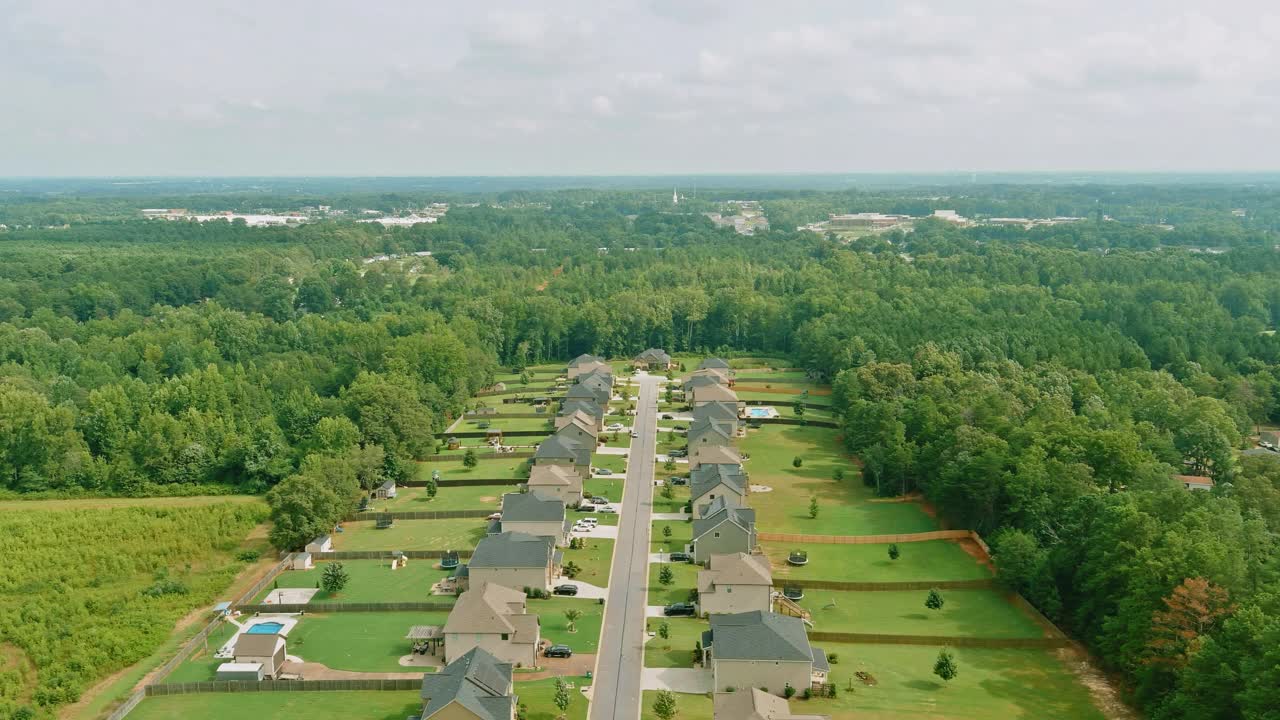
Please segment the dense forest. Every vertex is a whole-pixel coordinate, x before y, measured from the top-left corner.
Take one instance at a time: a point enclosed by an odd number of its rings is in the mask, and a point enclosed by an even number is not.
[[[697,210],[715,208],[715,193],[674,209],[655,192],[587,191],[512,193],[451,210],[439,224],[393,229],[339,221],[278,230],[96,216],[91,201],[58,200],[56,211],[76,220],[67,227],[10,229],[0,237],[0,488],[10,494],[273,492],[276,502],[340,502],[342,494],[316,500],[325,482],[341,488],[403,476],[496,370],[592,352],[621,357],[653,345],[676,351],[778,354],[831,381],[847,447],[864,461],[863,480],[885,495],[920,492],[952,526],[976,529],[989,539],[1004,580],[1087,645],[1131,687],[1135,702],[1157,718],[1271,718],[1280,706],[1280,587],[1275,559],[1280,520],[1280,456],[1241,456],[1260,426],[1280,422],[1280,194],[1258,188],[1116,186],[759,193],[774,230],[748,237],[716,227]],[[1028,230],[922,221],[909,233],[895,232],[846,243],[793,228],[837,211],[928,212],[941,206],[976,215],[1082,216],[1083,222]],[[1214,491],[1187,493],[1173,475],[1210,475]],[[36,217],[40,203],[27,198],[8,212]],[[365,262],[376,256],[417,251],[432,256]]]

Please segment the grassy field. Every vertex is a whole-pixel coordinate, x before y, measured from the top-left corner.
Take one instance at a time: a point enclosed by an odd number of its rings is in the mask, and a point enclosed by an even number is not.
[[[398,664],[398,659],[411,651],[411,643],[404,637],[412,625],[444,625],[448,612],[348,612],[344,613],[307,613],[289,634],[287,652],[309,662],[321,663],[332,669],[369,672],[411,672]]]
[[[361,551],[366,550],[397,550],[470,549],[485,536],[486,528],[484,519],[467,519],[427,520],[397,520],[391,528],[377,529],[374,520],[343,523],[344,532],[333,535],[335,550]]]
[[[602,587],[607,587],[608,583],[613,554],[614,540],[608,539],[586,538],[586,547],[579,549],[563,549],[563,560],[566,565],[570,560],[582,569],[575,579]]]
[[[647,625],[650,632],[657,633],[660,625],[665,621],[669,627],[669,638],[665,640],[656,635],[646,642],[644,654],[644,666],[649,667],[693,667],[693,653],[696,643],[700,642],[702,633],[710,627],[706,621],[693,618],[647,618]]]
[[[289,692],[191,695],[148,698],[128,715],[131,720],[170,720],[175,717],[190,720],[224,720],[228,718],[269,718],[307,720],[348,720],[355,717],[364,720],[401,720],[422,710],[422,702],[415,691],[395,692]],[[554,717],[554,711],[541,720]],[[535,714],[529,720],[537,720]]]
[[[684,547],[691,542],[692,523],[687,521],[654,521],[651,534],[650,549],[652,553],[664,552],[683,551]],[[670,538],[664,536],[664,527],[670,527],[672,531]]]
[[[771,487],[771,492],[754,494],[749,503],[756,509],[758,530],[764,532],[840,535],[864,535],[921,532],[939,529],[937,523],[914,503],[873,502],[873,492],[862,484],[858,467],[841,455],[836,430],[812,427],[772,425],[748,432],[748,436],[739,442],[740,449],[751,457],[746,466],[752,484]],[[819,500],[819,516],[814,520],[808,513],[811,496]],[[844,479],[840,482],[833,479],[836,470],[844,471]],[[792,465],[796,456],[804,461],[800,469]]]
[[[175,669],[164,681],[173,683],[210,681],[214,679],[218,665],[228,661],[224,659],[214,659],[213,654],[237,632],[236,626],[225,622],[210,635],[208,641],[189,658]]]
[[[476,478],[499,479],[521,479],[527,477],[528,458],[505,458],[481,457],[476,467],[468,468],[458,461],[418,462],[417,478],[423,480],[430,478],[432,469],[439,470],[442,479],[459,479]]]
[[[667,499],[662,496],[663,487],[657,485],[653,489],[653,513],[670,513],[681,512],[683,508],[690,498],[690,489],[688,485],[672,486],[672,499]]]
[[[594,468],[602,468],[611,470],[616,474],[625,474],[627,466],[627,461],[624,456],[616,455],[593,454],[591,463]]]
[[[925,608],[924,603],[928,591],[837,592],[822,590],[807,590],[799,604],[811,611],[815,630],[823,632],[878,633],[888,634],[998,638],[1030,638],[1043,636],[1042,630],[1031,618],[1007,601],[1001,592],[993,590],[943,590],[944,607],[936,611]]]
[[[55,499],[10,499],[0,500],[0,510],[32,511],[83,510],[87,509],[100,510],[119,508],[171,508],[194,507],[236,503],[265,505],[262,497],[249,495],[133,498],[95,498],[91,497]]]
[[[677,602],[685,602],[689,600],[689,592],[697,587],[697,576],[700,566],[688,563],[666,563],[673,570],[674,578],[671,585],[662,585],[659,579],[659,574],[663,565],[659,563],[651,563],[649,570],[648,605],[666,605]]]
[[[529,600],[528,605],[528,612],[539,615],[542,636],[554,644],[565,644],[570,646],[575,653],[596,653],[602,625],[604,605],[595,600],[562,598],[554,598],[549,600]],[[575,609],[583,613],[576,622],[575,632],[568,632],[568,621],[563,612],[570,609]]]
[[[775,581],[790,578],[803,583],[803,579],[874,582],[971,580],[990,577],[990,571],[970,556],[956,543],[941,540],[899,544],[901,555],[897,561],[889,560],[887,553],[888,545],[878,544],[856,545],[829,545],[762,542],[761,546],[770,558]],[[789,566],[785,560],[793,546],[809,551],[809,564],[799,567]]]
[[[387,500],[370,500],[369,511],[433,511],[490,509],[498,511],[501,495],[507,492],[517,492],[517,485],[509,486],[459,486],[438,488],[435,498],[429,498],[424,487],[399,487],[396,498]]]
[[[428,594],[433,583],[452,572],[438,569],[437,560],[409,560],[406,567],[392,571],[389,562],[376,560],[346,560],[341,562],[349,575],[349,583],[337,596],[321,589],[312,599],[312,603],[329,602],[430,602],[453,603],[454,596]],[[327,563],[319,562],[313,569],[300,571],[290,570],[279,575],[274,584],[281,588],[312,588],[318,586]],[[268,589],[259,596],[257,602],[271,599],[274,589]]]

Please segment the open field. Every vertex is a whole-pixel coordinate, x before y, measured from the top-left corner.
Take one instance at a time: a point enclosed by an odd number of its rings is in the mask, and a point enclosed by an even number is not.
[[[458,486],[438,488],[435,498],[429,498],[425,487],[398,487],[396,498],[386,500],[370,499],[368,511],[427,511],[499,509],[501,494],[517,491],[516,485],[510,486]]]
[[[398,692],[360,691],[356,692],[289,692],[191,695],[149,698],[128,715],[131,720],[170,720],[175,717],[190,720],[224,720],[228,718],[272,718],[282,720],[350,720],[355,717],[364,720],[402,720],[421,711],[422,701],[414,691]]]
[[[28,500],[14,499],[0,500],[0,511],[42,511],[87,509],[98,510],[135,507],[142,508],[168,508],[199,507],[232,503],[257,504],[265,507],[265,503],[260,496],[246,495],[213,495],[211,496],[124,498],[96,498],[32,499]]]
[[[994,590],[943,590],[944,605],[941,610],[929,610],[924,605],[928,590],[913,591],[841,592],[822,590],[807,590],[799,604],[812,612],[815,632],[835,632],[994,638],[1034,638],[1043,636],[1042,629],[1027,615],[1008,601],[1001,592]]]
[[[604,605],[595,600],[564,598],[555,598],[548,600],[528,600],[528,612],[539,615],[542,637],[554,644],[565,644],[571,647],[575,653],[596,653],[598,649]],[[570,609],[575,609],[583,613],[576,622],[576,632],[567,631],[568,621],[563,612]]]
[[[505,479],[515,479],[527,477],[528,458],[498,458],[482,456],[476,467],[468,468],[460,461],[431,462],[427,461],[417,463],[418,469],[416,475],[417,479],[424,480],[430,478],[432,469],[439,470],[442,479],[488,478]]]
[[[575,579],[602,587],[607,587],[610,573],[613,554],[614,540],[610,539],[599,539],[587,537],[586,542],[586,547],[581,549],[563,548],[563,560],[565,564],[571,561],[575,563],[581,570]]]
[[[757,528],[762,532],[838,535],[866,535],[921,532],[939,529],[937,523],[915,503],[875,502],[872,491],[862,484],[859,467],[841,455],[836,430],[803,426],[769,425],[749,432],[747,437],[739,441],[739,448],[751,457],[745,464],[752,484],[772,487],[770,492],[753,494],[749,501],[757,513]],[[817,496],[820,512],[816,519],[809,517],[809,498]],[[832,478],[837,470],[843,470],[844,479],[838,482]],[[798,469],[792,465],[797,456],[804,462]]]
[[[653,521],[650,544],[650,553],[681,551],[691,542],[692,523],[688,521],[678,520],[670,521],[659,520]],[[672,531],[670,538],[664,537],[664,527],[670,527]]]
[[[887,553],[888,544],[847,545],[795,544],[764,542],[760,544],[771,560],[775,582],[790,578],[802,584],[804,579],[843,581],[894,582],[905,581],[946,581],[984,579],[991,576],[990,571],[965,552],[957,543],[940,540],[899,544],[901,555],[897,561],[890,560]],[[788,553],[792,548],[808,550],[809,563],[799,568],[786,563]]]
[[[665,621],[669,627],[669,638],[665,640],[656,635],[646,642],[644,654],[644,666],[649,667],[693,667],[693,653],[696,643],[700,643],[702,633],[710,628],[709,623],[701,619],[681,617],[683,618],[647,618],[647,625],[650,632],[657,633],[660,625]]]
[[[421,550],[470,549],[486,534],[486,524],[482,518],[465,519],[425,520],[396,520],[392,527],[378,530],[374,521],[344,522],[343,532],[332,535],[335,550],[365,551],[370,550]]]
[[[349,583],[340,593],[333,595],[321,589],[312,599],[312,603],[333,602],[429,602],[452,603],[455,596],[429,594],[432,584],[449,575],[451,571],[440,570],[435,560],[415,559],[408,561],[408,566],[392,571],[388,561],[372,560],[349,560],[341,561],[349,576]],[[291,570],[281,573],[273,584],[281,588],[314,588],[319,584],[327,562],[318,562],[311,570]],[[269,588],[256,599],[259,603],[272,600],[273,589]]]
[[[672,568],[674,575],[672,585],[662,585],[659,579],[659,575],[664,564],[660,563],[651,563],[649,569],[648,604],[653,605],[667,605],[672,603],[689,601],[690,591],[697,588],[697,576],[700,566],[688,563],[666,563],[665,565]]]

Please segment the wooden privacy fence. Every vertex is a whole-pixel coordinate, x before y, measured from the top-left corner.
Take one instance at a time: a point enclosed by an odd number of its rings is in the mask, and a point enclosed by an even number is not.
[[[437,485],[441,488],[450,487],[479,486],[510,486],[519,485],[525,483],[527,479],[515,478],[469,478],[465,479],[453,479],[455,480],[444,479],[440,480]]]
[[[478,414],[474,412],[466,412],[463,417],[468,420],[492,420],[490,421],[509,419],[545,419],[550,420],[552,416],[550,413],[517,413],[509,412],[490,414]]]
[[[744,418],[748,423],[771,424],[799,426],[809,426],[827,428],[840,428],[839,424],[834,421],[819,419],[812,419],[806,418],[802,420],[798,418],[749,418]]]
[[[369,511],[354,513],[344,518],[344,522],[377,520],[382,517],[390,517],[394,519],[415,520],[436,520],[451,519],[484,518],[493,513],[494,509],[472,509],[468,510],[418,511],[397,511],[383,512]]]
[[[846,633],[813,631],[808,634],[809,640],[817,642],[825,641],[847,643],[914,645],[966,647],[1000,649],[1038,649],[1059,648],[1067,645],[1068,641],[1062,637],[1018,638],[989,638],[971,637],[899,635],[860,633]]]
[[[775,384],[807,384],[814,383],[814,380],[809,378],[793,378],[777,377],[755,376],[738,376],[734,378],[735,383],[752,383]]]
[[[783,399],[777,400],[769,400],[750,399],[738,401],[747,406],[760,406],[789,405],[794,406],[794,401],[788,402]],[[831,411],[833,407],[829,404],[807,403],[800,403],[807,409]],[[780,398],[786,398],[786,395],[780,395]]]
[[[475,394],[476,397],[488,397],[510,395],[529,393],[541,395],[542,394],[556,391],[557,387],[553,386],[535,387],[522,386],[518,388],[509,388],[497,391],[482,391]]]
[[[848,591],[909,591],[934,589],[963,590],[990,589],[996,587],[996,581],[990,578],[984,579],[949,581],[891,581],[881,582],[859,581],[801,580],[789,580],[785,578],[775,577],[775,585],[783,587],[791,586],[806,589]]]
[[[975,534],[967,530],[940,530],[917,533],[877,535],[845,536],[774,533],[759,532],[757,537],[759,541],[819,544],[878,544],[923,542],[937,540],[949,540],[972,539]]]
[[[191,694],[263,692],[305,692],[328,691],[400,691],[421,690],[422,680],[420,676],[415,678],[395,679],[308,680],[221,681],[153,684],[145,688],[146,695],[152,697]]]
[[[453,604],[434,602],[398,602],[358,603],[324,602],[322,603],[281,603],[277,604],[265,603],[248,604],[236,606],[237,610],[246,613],[309,613],[364,612],[420,612],[449,611],[453,609]]]
[[[314,561],[330,560],[389,559],[393,553],[400,553],[405,557],[411,559],[440,559],[448,552],[457,552],[460,557],[469,557],[472,553],[471,549],[460,549],[456,550],[402,550],[336,551],[311,553]]]
[[[550,435],[553,431],[549,426],[546,430],[503,430],[502,435],[504,438],[509,437],[545,437]],[[462,439],[479,439],[489,437],[488,431],[481,430],[479,431],[471,431],[448,433],[447,436]]]
[[[524,459],[534,457],[534,452],[530,451],[523,452],[499,453],[488,452],[480,453],[476,453],[477,459],[482,461],[493,459]],[[465,457],[465,453],[457,453],[455,454],[435,454],[431,455],[426,458],[426,462],[456,462],[461,463]]]

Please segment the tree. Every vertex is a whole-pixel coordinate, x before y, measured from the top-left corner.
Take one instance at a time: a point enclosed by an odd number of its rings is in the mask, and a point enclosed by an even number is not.
[[[582,611],[578,609],[571,609],[564,610],[564,615],[567,621],[567,631],[571,633],[576,632],[576,621],[582,616]]]
[[[677,466],[675,460],[669,456],[668,456],[663,465],[664,470],[669,472],[675,470]]]
[[[658,627],[657,632],[658,637],[665,640],[670,638],[670,629],[669,625],[666,621],[662,621]]]
[[[664,538],[669,540],[673,535],[673,531],[670,525],[664,525],[662,533]]]
[[[426,493],[429,499],[433,499],[438,492],[438,483],[435,477],[433,476],[428,479],[425,489]]]
[[[348,508],[349,503],[344,502],[333,486],[316,476],[297,474],[283,480],[266,495],[272,523],[268,536],[274,546],[282,550],[300,550],[312,539],[330,533]]]
[[[816,519],[819,514],[819,504],[816,495],[812,495],[810,499],[808,511],[811,519]]]
[[[891,560],[896,561],[900,556],[900,551],[899,546],[895,543],[893,543],[888,546],[888,555]]]
[[[566,684],[561,677],[557,676],[555,683],[555,692],[553,698],[554,703],[561,713],[560,717],[564,717],[571,703],[571,697]]]
[[[659,580],[662,585],[671,585],[674,581],[674,572],[668,564],[662,564],[659,574]]]
[[[661,720],[671,720],[678,714],[677,702],[675,694],[668,690],[658,690],[653,705],[653,710],[655,715]]]
[[[475,452],[474,448],[467,448],[464,454],[463,461],[463,465],[468,468],[473,468],[477,467],[479,461]]]
[[[833,473],[833,479],[838,482],[842,482],[845,478],[845,472],[844,468],[836,468]]]
[[[798,468],[802,467],[803,463],[803,458],[799,456],[795,456],[792,461],[793,468]]]
[[[938,653],[932,672],[947,683],[958,675],[958,669],[953,655],[948,649],[944,648]]]
[[[925,603],[925,607],[932,610],[941,610],[945,603],[942,593],[936,589],[931,589],[928,594]]]
[[[349,575],[345,568],[341,562],[328,562],[322,574],[321,585],[323,590],[330,595],[335,595],[345,588],[349,580]]]
[[[573,561],[568,561],[562,568],[562,572],[564,576],[570,579],[576,578],[581,573],[581,568]]]
[[[1235,611],[1235,605],[1230,602],[1227,590],[1202,578],[1187,578],[1162,600],[1166,608],[1152,614],[1151,639],[1148,644],[1150,655],[1147,661],[1152,664],[1168,665],[1177,668],[1185,666],[1200,637],[1215,628],[1220,620]]]

